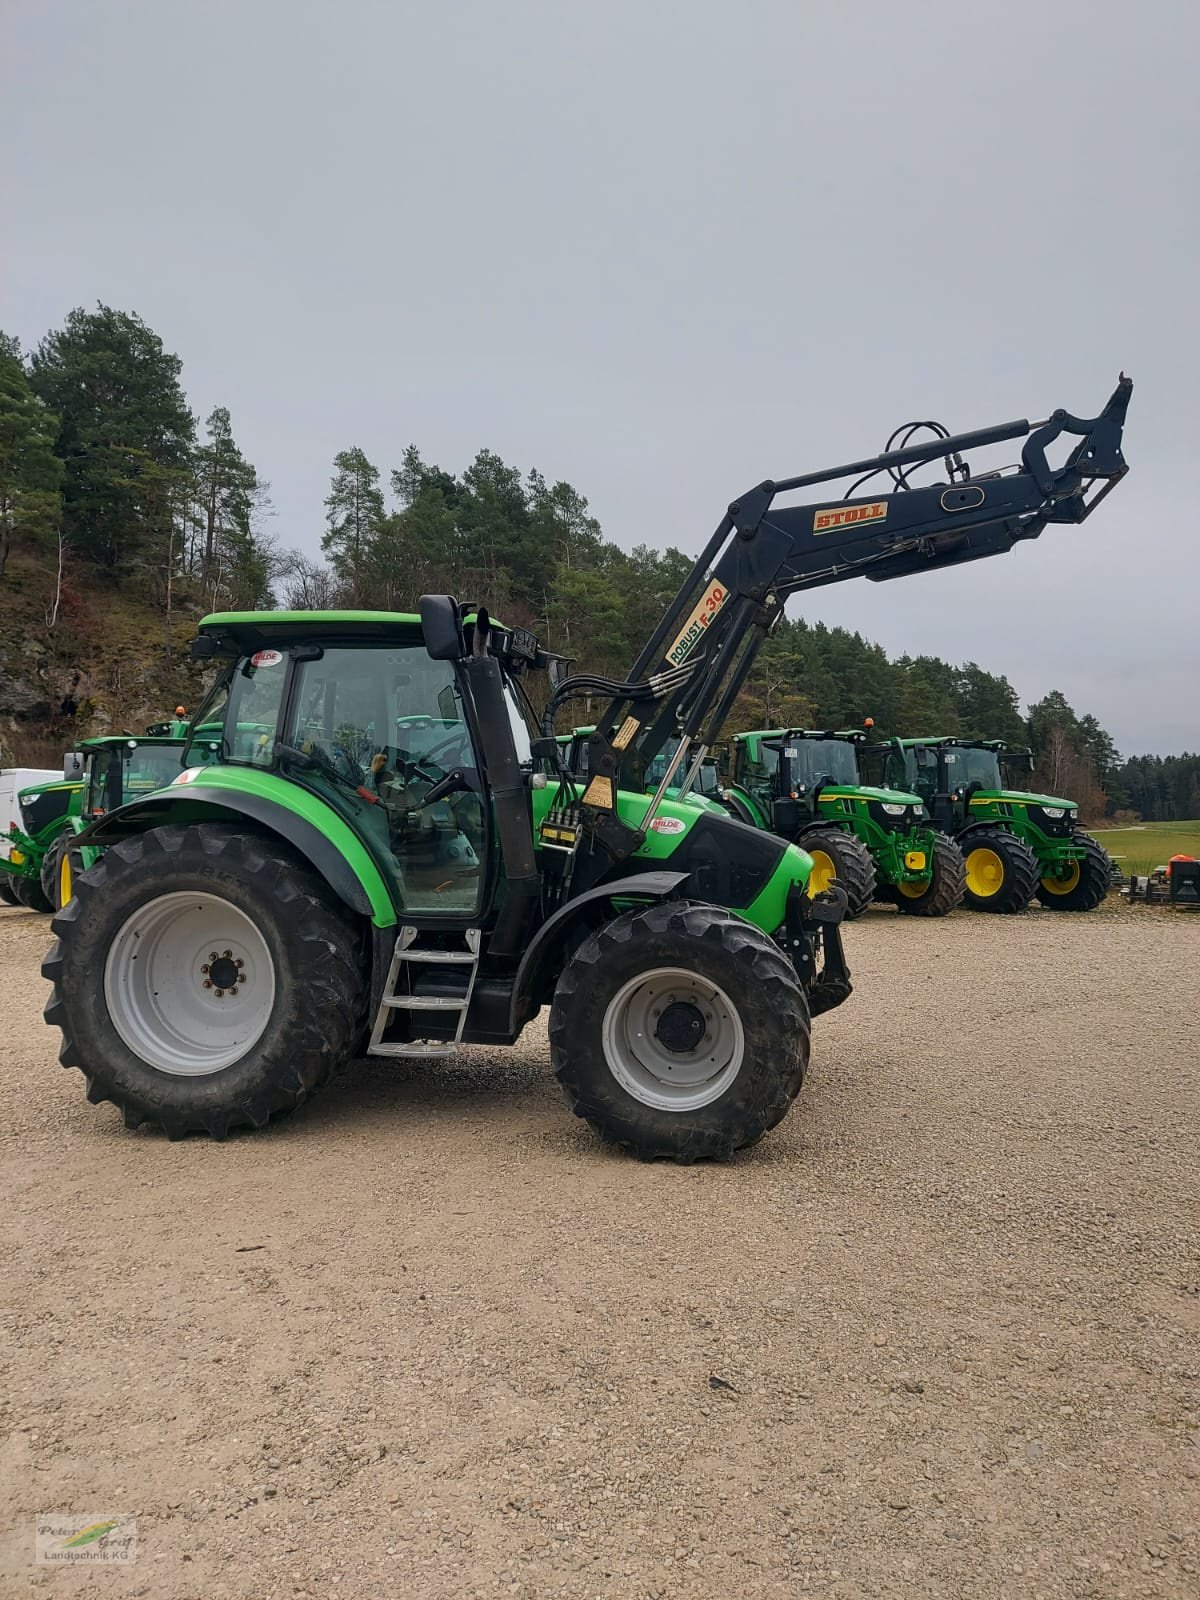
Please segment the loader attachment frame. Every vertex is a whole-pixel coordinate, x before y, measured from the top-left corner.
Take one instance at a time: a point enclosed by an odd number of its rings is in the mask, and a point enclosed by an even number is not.
[[[641,789],[647,764],[671,737],[682,740],[676,758],[682,763],[693,743],[712,746],[762,644],[793,594],[860,576],[878,582],[1007,553],[1016,543],[1037,538],[1049,523],[1082,523],[1128,471],[1120,443],[1133,382],[1123,375],[1102,412],[1090,419],[1060,409],[1036,424],[1023,419],[958,435],[947,434],[828,469],[758,484],[732,502],[635,663],[626,682],[617,686],[592,742],[590,780],[581,798],[584,841],[575,888],[594,882],[637,849],[645,833],[630,829],[617,816],[614,800],[617,789]],[[1014,470],[971,473],[962,452],[1022,438],[1021,464]],[[595,678],[569,677],[554,691],[544,724],[550,732],[558,705],[598,690]],[[779,506],[780,496],[856,477],[847,496]],[[905,469],[944,457],[949,482],[910,487]],[[1061,467],[1051,467],[1045,451],[1065,432],[1079,440]],[[865,480],[887,472],[896,486],[891,493],[855,494]]]

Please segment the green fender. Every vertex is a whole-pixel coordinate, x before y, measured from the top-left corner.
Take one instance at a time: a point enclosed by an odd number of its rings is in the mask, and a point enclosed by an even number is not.
[[[162,826],[247,818],[284,839],[300,852],[346,904],[381,928],[397,923],[397,911],[389,885],[362,839],[342,817],[314,794],[269,772],[233,766],[188,768],[166,789],[115,810],[79,835],[81,848],[100,851],[119,840]]]

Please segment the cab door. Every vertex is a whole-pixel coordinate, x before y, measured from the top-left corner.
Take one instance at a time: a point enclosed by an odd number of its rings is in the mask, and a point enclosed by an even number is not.
[[[488,824],[473,737],[452,663],[433,661],[423,647],[326,647],[314,658],[297,662],[286,742],[314,759],[304,779],[325,788],[338,809],[358,801],[355,825],[376,849],[385,851],[394,865],[402,915],[424,920],[433,916],[470,922],[480,917],[488,856]]]

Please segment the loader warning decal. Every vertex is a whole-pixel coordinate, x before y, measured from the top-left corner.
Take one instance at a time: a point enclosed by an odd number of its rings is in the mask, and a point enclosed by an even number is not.
[[[626,718],[621,727],[612,741],[614,749],[623,750],[628,746],[638,731],[641,725],[637,719],[631,716]]]
[[[709,584],[675,640],[666,653],[666,659],[673,667],[681,664],[701,637],[726,600],[728,592],[721,583],[714,580]]]
[[[597,775],[591,781],[583,796],[583,804],[593,806],[602,809],[613,809],[613,787],[612,782],[608,777]]]
[[[818,535],[860,524],[885,521],[889,505],[885,501],[866,504],[840,506],[818,510],[814,513],[813,534]]]

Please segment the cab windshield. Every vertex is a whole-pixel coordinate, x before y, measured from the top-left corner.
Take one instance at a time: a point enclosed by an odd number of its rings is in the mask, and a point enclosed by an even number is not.
[[[116,746],[96,752],[92,759],[88,793],[88,810],[92,816],[102,815],[127,803],[170,785],[181,771],[183,744],[159,745],[137,744]]]
[[[943,786],[950,793],[976,784],[988,791],[1001,790],[1003,786],[997,752],[977,747],[946,747],[941,752],[944,773]]]
[[[663,748],[646,766],[644,781],[647,790],[656,790],[661,783],[679,747],[679,738],[672,738],[667,741]],[[698,772],[689,792],[705,795],[715,794],[719,786],[716,761],[706,757]],[[682,785],[694,757],[694,752],[677,767],[672,779],[672,790],[678,790]]]
[[[809,789],[821,781],[854,786],[859,783],[856,747],[850,741],[831,739],[793,739],[783,743],[780,770],[781,787],[785,790]]]
[[[663,779],[678,750],[680,742],[679,738],[670,738],[646,766],[644,780],[647,789],[656,789]],[[673,775],[673,786],[678,787],[686,776],[687,764],[682,761]]]

